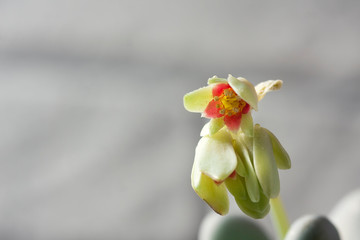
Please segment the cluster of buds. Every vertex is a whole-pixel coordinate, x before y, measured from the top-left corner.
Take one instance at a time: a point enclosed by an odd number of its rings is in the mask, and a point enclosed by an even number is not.
[[[263,218],[270,210],[269,199],[279,196],[280,186],[278,169],[289,169],[291,165],[289,156],[273,133],[257,124],[254,125],[251,110],[258,111],[258,102],[264,97],[266,93],[281,88],[282,80],[271,80],[260,83],[254,87],[246,78],[236,78],[230,75],[226,79],[215,76],[208,80],[208,86],[201,88],[189,93],[184,96],[184,105],[187,111],[202,113],[202,117],[211,118],[201,131],[201,138],[195,150],[195,157],[191,175],[191,184],[196,193],[217,213],[224,215],[228,213],[229,207],[228,191],[233,195],[238,206],[244,213],[254,218]]]

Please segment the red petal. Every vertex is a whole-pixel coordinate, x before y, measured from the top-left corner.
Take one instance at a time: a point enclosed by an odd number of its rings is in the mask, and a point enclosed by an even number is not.
[[[220,83],[222,84],[217,84],[212,88],[212,92],[213,96],[220,96],[223,92],[226,89],[231,88],[229,84],[225,83]]]
[[[241,121],[241,117],[242,115],[243,114],[239,113],[238,114],[230,116],[226,115],[224,118],[224,122],[226,126],[227,126],[229,130],[233,131],[237,131],[239,129]]]
[[[219,113],[220,109],[220,108],[215,107],[218,105],[218,106],[222,106],[222,103],[219,101],[211,100],[213,101],[210,101],[204,112],[205,117],[212,118],[218,118],[223,116],[224,115]]]
[[[248,113],[250,109],[250,105],[248,104],[246,104],[242,111],[243,115],[244,114]]]

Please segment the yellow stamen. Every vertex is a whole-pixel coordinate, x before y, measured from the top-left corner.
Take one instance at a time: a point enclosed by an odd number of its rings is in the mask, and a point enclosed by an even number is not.
[[[246,102],[239,97],[231,88],[229,88],[224,90],[222,94],[219,96],[215,96],[214,99],[216,101],[220,100],[222,104],[220,106],[216,105],[216,108],[221,108],[220,112],[219,113],[224,115],[231,116],[235,115],[242,111],[246,104]]]

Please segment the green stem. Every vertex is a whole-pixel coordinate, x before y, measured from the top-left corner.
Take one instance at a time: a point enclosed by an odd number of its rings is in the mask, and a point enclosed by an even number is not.
[[[270,199],[271,211],[271,217],[273,224],[277,231],[278,235],[281,240],[284,239],[287,232],[289,228],[289,223],[287,218],[285,209],[284,209],[280,196],[276,198]]]

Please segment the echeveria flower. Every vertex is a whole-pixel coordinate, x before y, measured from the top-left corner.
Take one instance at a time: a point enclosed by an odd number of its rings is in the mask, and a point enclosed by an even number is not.
[[[250,111],[250,108],[257,109],[258,98],[254,86],[249,81],[244,78],[236,78],[230,75],[227,80],[215,76],[209,79],[208,82],[209,86],[199,89],[189,93],[184,96],[184,105],[187,110],[191,112],[199,112],[203,113],[203,116],[209,118],[217,120],[215,125],[221,125],[225,124],[230,131],[237,131],[240,127],[242,116]]]
[[[184,104],[186,109],[193,112],[202,112],[205,117],[211,118],[210,122],[205,125],[201,132],[201,138],[196,148],[195,157],[191,178],[191,184],[196,193],[218,213],[222,215],[226,214],[229,209],[227,190],[233,195],[240,209],[249,216],[256,218],[263,218],[270,211],[269,199],[278,197],[280,186],[278,169],[288,169],[291,165],[290,158],[273,133],[257,124],[254,127],[250,109],[257,109],[258,100],[262,99],[267,92],[279,89],[282,84],[281,80],[270,80],[259,84],[255,87],[244,78],[235,78],[229,74],[228,80],[214,76],[208,80],[209,86],[199,89],[185,95]]]

